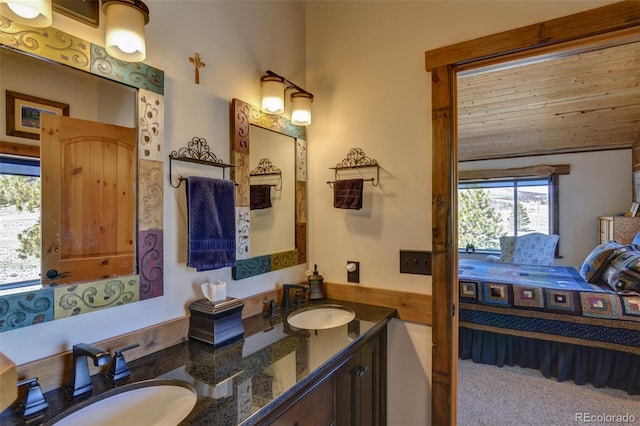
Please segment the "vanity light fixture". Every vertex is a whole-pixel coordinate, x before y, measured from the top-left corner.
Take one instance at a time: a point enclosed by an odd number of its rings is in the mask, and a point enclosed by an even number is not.
[[[262,97],[261,107],[263,111],[273,114],[280,114],[284,112],[284,102],[285,86],[284,79],[268,74],[261,77]]]
[[[145,26],[149,21],[149,8],[140,0],[102,0],[102,9],[106,16],[106,37],[105,48],[108,54],[117,59],[129,62],[142,62],[146,57]]]
[[[280,114],[284,112],[285,100],[285,93],[288,89],[295,91],[289,96],[292,104],[291,121],[292,124],[300,126],[308,126],[311,122],[311,104],[313,100],[313,95],[287,79],[267,69],[265,74],[260,78],[262,89],[262,110],[267,113],[274,114]]]
[[[52,0],[0,0],[0,14],[15,22],[25,24],[32,27],[42,28],[51,26],[52,22]]]
[[[313,95],[307,92],[293,92],[290,97],[292,104],[291,122],[296,125],[303,126],[311,125],[311,104],[313,100]]]

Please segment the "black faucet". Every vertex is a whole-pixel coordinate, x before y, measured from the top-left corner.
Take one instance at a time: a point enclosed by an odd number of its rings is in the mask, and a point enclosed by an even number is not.
[[[282,288],[283,288],[283,293],[282,297],[281,308],[286,311],[290,310],[294,307],[298,307],[302,303],[305,301],[301,301],[300,294],[296,291],[295,302],[292,306],[290,295],[290,290],[294,288],[300,290],[306,294],[310,292],[310,287],[306,285],[290,284],[284,284]]]
[[[119,349],[115,350],[113,358],[109,369],[107,373],[107,377],[115,384],[117,384],[117,382],[127,378],[130,376],[130,371],[127,366],[124,356],[122,352],[139,347],[140,345],[136,343]]]
[[[269,317],[273,317],[278,315],[279,313],[279,309],[276,304],[275,300],[272,298],[263,301],[263,315]]]
[[[73,363],[69,385],[73,396],[77,397],[93,390],[93,386],[89,370],[87,357],[92,358],[95,366],[103,366],[109,363],[111,358],[109,352],[103,349],[84,343],[73,345]]]
[[[23,400],[19,406],[18,412],[27,420],[34,414],[48,408],[48,404],[44,398],[37,376],[29,379],[23,380],[17,383],[18,387],[25,385],[29,385],[27,391]]]

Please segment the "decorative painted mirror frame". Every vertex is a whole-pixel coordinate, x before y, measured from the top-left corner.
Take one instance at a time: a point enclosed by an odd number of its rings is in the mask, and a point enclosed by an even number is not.
[[[236,266],[232,268],[232,279],[238,280],[304,263],[306,263],[306,231],[307,225],[306,198],[306,128],[291,124],[290,120],[279,115],[267,114],[247,103],[233,98],[231,107],[232,119],[232,136],[231,163],[236,166],[230,172],[236,183]],[[295,141],[295,249],[251,258],[250,247],[250,200],[249,196],[250,180],[250,125],[259,127],[292,137]]]
[[[43,285],[42,289],[1,296],[0,301],[0,332],[19,328],[157,297],[163,295],[163,175],[164,71],[139,63],[130,63],[119,61],[107,54],[104,48],[51,27],[42,29],[19,25],[0,15],[0,45],[22,52],[39,59],[64,65],[137,88],[137,137],[138,141],[137,184],[137,250],[138,274],[84,283],[60,285]]]

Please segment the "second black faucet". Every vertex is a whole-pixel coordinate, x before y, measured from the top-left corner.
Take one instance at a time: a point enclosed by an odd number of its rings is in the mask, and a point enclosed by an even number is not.
[[[284,284],[282,287],[283,291],[281,307],[283,310],[287,311],[299,306],[304,303],[304,298],[302,301],[298,292],[300,289],[304,295],[308,294],[310,291],[309,285],[289,284]],[[296,294],[294,297],[294,303],[292,303],[290,293],[290,289],[297,289]]]

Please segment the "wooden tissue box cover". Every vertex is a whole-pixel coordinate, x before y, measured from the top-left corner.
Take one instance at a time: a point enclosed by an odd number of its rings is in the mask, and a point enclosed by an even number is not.
[[[206,299],[201,299],[189,305],[190,316],[189,337],[207,343],[212,344],[216,348],[232,342],[243,337],[244,333],[242,321],[242,311],[244,304],[242,300],[234,298],[228,298],[224,301],[214,303]]]
[[[0,351],[0,412],[14,403],[18,397],[17,376],[17,372],[15,364]]]

